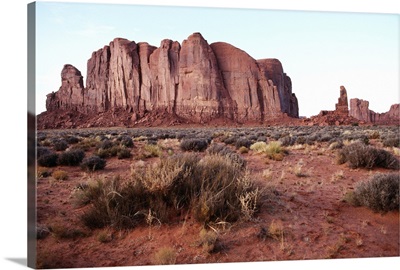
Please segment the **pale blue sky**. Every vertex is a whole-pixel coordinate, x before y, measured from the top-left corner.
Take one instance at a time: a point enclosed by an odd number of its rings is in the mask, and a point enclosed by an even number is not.
[[[121,37],[138,42],[145,41],[158,47],[162,39],[167,38],[181,42],[194,32],[200,32],[209,43],[220,41],[227,42],[245,51],[255,59],[268,58],[277,58],[282,62],[284,70],[292,79],[293,91],[299,99],[300,116],[309,116],[318,114],[320,110],[333,110],[338,97],[340,84],[347,88],[349,98],[356,97],[370,101],[370,109],[379,112],[387,111],[392,103],[399,103],[399,15],[381,14],[296,11],[275,11],[256,9],[173,7],[128,5],[37,2],[36,33],[37,41],[36,66],[37,90],[36,108],[37,114],[45,110],[45,95],[53,91],[57,91],[61,84],[60,73],[64,64],[72,64],[80,70],[86,83],[86,64],[92,53],[106,45],[116,37]]]

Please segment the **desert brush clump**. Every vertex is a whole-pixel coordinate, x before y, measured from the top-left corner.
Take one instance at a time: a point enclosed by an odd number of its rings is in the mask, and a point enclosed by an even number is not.
[[[87,157],[83,159],[81,164],[81,168],[87,171],[92,171],[101,170],[105,168],[106,164],[106,160],[96,155],[92,155],[94,156]]]
[[[372,176],[368,179],[360,182],[356,184],[353,192],[351,198],[350,203],[356,206],[365,206],[377,212],[399,211],[399,194],[400,176],[395,173],[388,173],[386,174],[376,174]]]
[[[53,152],[50,151],[50,152],[44,154],[38,155],[37,161],[38,165],[42,166],[43,167],[54,167],[58,165],[58,159],[59,155],[57,153]]]
[[[96,151],[96,155],[102,158],[108,158],[117,156],[119,158],[117,159],[122,159],[131,157],[131,149],[121,144],[117,144],[115,145],[110,146],[112,147],[104,148],[100,148]]]
[[[379,167],[391,169],[399,169],[400,165],[399,161],[394,155],[387,151],[382,149],[377,149],[373,147],[360,142],[355,142],[350,144],[343,147],[338,153],[337,160],[338,164],[342,164],[347,162],[351,168],[361,168],[359,167],[370,169],[374,167]]]
[[[68,144],[66,140],[62,139],[58,139],[53,141],[53,149],[56,151],[63,151],[68,148]]]
[[[199,238],[197,244],[202,247],[202,248],[205,253],[211,253],[215,250],[217,241],[218,241],[218,233],[213,230],[206,230],[204,227],[200,232],[199,234]]]
[[[391,136],[383,139],[382,144],[383,142],[383,146],[388,147],[400,147],[400,136],[398,135],[396,136]]]
[[[68,227],[60,222],[53,222],[47,226],[51,234],[52,233],[56,238],[63,239],[74,239],[88,236],[88,233],[80,228],[74,228]]]
[[[118,152],[117,151],[117,155],[118,159],[126,159],[131,157],[132,156],[131,151],[129,148],[122,146]]]
[[[85,157],[85,153],[83,150],[79,149],[72,149],[74,150],[65,151],[59,155],[58,160],[58,164],[61,165],[72,166],[76,166],[80,164],[84,158]]]
[[[203,151],[208,147],[209,143],[207,139],[201,138],[186,138],[181,141],[180,146],[181,150],[186,151],[202,152]]]
[[[159,249],[154,255],[153,263],[157,265],[172,265],[176,263],[176,257],[177,257],[176,253],[174,249],[169,247],[163,247]]]
[[[240,155],[225,145],[220,143],[213,143],[207,148],[206,153],[208,154],[212,154],[224,156],[231,159],[232,161],[236,163],[242,167],[246,166],[246,160],[241,157],[241,155]]]
[[[242,147],[249,148],[253,142],[252,141],[251,139],[244,137],[240,137],[240,138],[236,140],[235,145],[236,149],[238,149]]]
[[[52,174],[53,178],[57,180],[67,180],[68,178],[68,173],[66,171],[62,170],[55,170]]]
[[[86,152],[92,148],[98,148],[100,142],[94,138],[90,138],[86,137],[85,138],[81,140],[77,143],[71,146],[70,149],[80,149]]]
[[[131,178],[123,182],[118,178],[110,180],[98,180],[90,185],[86,185],[73,195],[78,196],[81,201],[91,205],[82,217],[84,224],[91,228],[100,228],[106,226],[112,226],[120,228],[131,228],[140,223],[145,223],[150,212],[153,219],[160,223],[171,221],[171,217],[176,217],[184,213],[190,214],[199,222],[206,224],[210,222],[221,221],[233,222],[240,219],[249,220],[258,210],[261,204],[262,191],[251,181],[249,173],[243,165],[232,160],[228,157],[215,154],[207,154],[203,157],[194,153],[186,153],[182,154],[169,156],[150,165],[132,168]]]
[[[284,136],[279,139],[279,141],[282,147],[283,146],[291,146],[295,144],[297,140],[297,137],[295,136]]]
[[[268,144],[264,142],[257,142],[251,145],[250,149],[257,153],[265,154],[268,158],[274,160],[278,161],[282,161],[284,157],[284,156],[287,152],[287,150],[283,147],[282,146],[280,141],[270,141]]]
[[[119,229],[132,228],[143,218],[140,212],[142,209],[142,204],[146,202],[146,198],[140,185],[136,185],[130,182],[125,184],[123,184],[119,176],[114,177],[114,178],[106,180],[102,179],[93,180],[73,195],[78,197],[81,205],[91,204],[90,208],[83,213],[81,219],[86,226],[92,229],[98,228],[102,228],[106,226],[111,226]]]
[[[154,144],[149,143],[145,144],[141,152],[141,156],[144,158],[159,157],[161,157],[163,152],[159,145],[155,144]]]
[[[120,145],[128,148],[132,148],[134,147],[134,143],[131,137],[124,135],[126,136],[122,136],[118,138],[117,137],[117,141],[119,141]]]

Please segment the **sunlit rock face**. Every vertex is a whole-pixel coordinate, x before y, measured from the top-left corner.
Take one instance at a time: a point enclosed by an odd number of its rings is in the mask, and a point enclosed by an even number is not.
[[[206,123],[217,118],[224,118],[241,123],[252,121],[262,122],[267,119],[286,115],[298,118],[298,101],[292,90],[292,82],[283,70],[281,62],[276,59],[255,60],[245,52],[227,43],[217,42],[210,45],[200,33],[194,33],[181,43],[167,39],[162,40],[160,46],[156,47],[144,42],[138,43],[121,38],[116,38],[108,45],[94,52],[87,63],[87,72],[86,87],[84,87],[81,72],[72,65],[64,65],[61,75],[62,84],[58,91],[47,95],[46,106],[47,111],[72,110],[85,114],[90,114],[111,111],[122,111],[130,113],[132,121],[138,121],[146,115],[153,113],[174,115],[198,123]]]

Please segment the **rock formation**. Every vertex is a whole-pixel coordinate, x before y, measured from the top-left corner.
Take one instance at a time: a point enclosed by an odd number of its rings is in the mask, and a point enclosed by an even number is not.
[[[389,111],[385,113],[376,113],[373,111],[369,110],[369,102],[367,101],[355,98],[350,99],[350,109],[349,111],[347,92],[344,86],[340,86],[340,95],[338,99],[338,103],[335,104],[335,111],[322,110],[318,115],[310,117],[311,118],[302,119],[303,124],[310,125],[317,125],[321,126],[330,125],[338,125],[363,124],[371,124],[400,125],[400,104],[396,104],[392,105]]]
[[[130,114],[129,119],[132,125],[152,114],[175,116],[188,122],[197,123],[206,123],[214,119],[226,119],[237,123],[260,122],[285,115],[298,118],[298,104],[296,96],[292,92],[291,79],[283,71],[282,64],[276,59],[255,60],[245,52],[229,44],[221,42],[209,44],[200,33],[192,33],[181,45],[176,41],[165,39],[158,48],[143,42],[138,43],[117,37],[108,45],[94,52],[87,63],[86,87],[84,87],[81,72],[72,65],[65,65],[61,73],[62,84],[58,91],[47,95],[46,105],[47,115],[62,110],[76,112],[86,116],[109,112],[124,112]],[[50,128],[52,123],[47,123]]]
[[[83,101],[84,93],[83,78],[80,71],[71,65],[67,64],[62,70],[61,75],[61,86],[55,94],[54,92],[47,95],[46,104],[46,110],[51,111],[60,109],[65,110],[77,110],[81,109],[84,104],[84,99]]]
[[[365,123],[384,124],[400,124],[400,104],[395,104],[391,106],[388,112],[384,113],[377,113],[369,109],[369,103],[368,101],[356,98],[352,98],[354,99],[350,99],[350,116],[351,116]]]
[[[347,92],[344,86],[340,86],[340,97],[338,98],[338,102],[339,103],[335,104],[335,112],[340,115],[345,117],[349,115],[348,100],[347,96]]]
[[[338,100],[338,103],[335,104],[335,111],[322,110],[319,114],[308,119],[304,119],[303,122],[308,125],[317,125],[321,126],[332,125],[348,125],[358,123],[358,120],[354,118],[349,115],[348,101],[347,92],[346,88],[344,86],[340,86],[340,92]]]

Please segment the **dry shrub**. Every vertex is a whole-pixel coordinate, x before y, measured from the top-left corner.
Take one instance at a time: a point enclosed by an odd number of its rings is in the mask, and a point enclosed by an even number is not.
[[[61,222],[54,222],[49,225],[48,226],[49,231],[56,237],[60,239],[74,239],[88,236],[88,233],[83,230],[79,228],[72,228],[68,227],[64,224],[61,224]]]
[[[176,253],[173,248],[167,247],[162,247],[164,248],[160,248],[154,255],[154,264],[159,265],[171,265],[176,263]]]
[[[282,161],[284,157],[284,155],[288,153],[284,147],[283,148],[280,141],[270,141],[268,144],[264,142],[257,142],[251,145],[249,148],[257,153],[261,153],[264,154],[270,159],[278,161]]]
[[[269,226],[268,229],[268,236],[276,240],[280,240],[283,238],[284,234],[284,228],[283,224],[279,219],[278,221],[274,220],[273,220]]]
[[[224,144],[214,143],[213,143],[207,148],[206,153],[210,155],[217,155],[224,156],[228,158],[233,162],[238,164],[239,166],[244,167],[246,166],[246,161],[238,154],[234,151],[232,150]]]
[[[62,170],[55,170],[52,174],[53,178],[55,178],[57,180],[67,180],[68,178],[68,173],[66,171]]]
[[[249,149],[247,147],[243,146],[242,146],[238,149],[239,153],[244,154],[248,153]]]
[[[36,174],[38,179],[43,178],[45,178],[51,176],[52,172],[48,169],[43,167],[39,167],[37,168],[37,172]]]
[[[212,253],[215,249],[216,243],[218,239],[218,234],[214,231],[210,230],[206,230],[204,227],[200,232],[200,236],[198,241],[198,245],[201,246],[202,246],[204,252],[208,253]]]
[[[68,148],[68,143],[63,139],[58,139],[53,142],[53,147],[55,151],[63,151]]]
[[[160,146],[153,144],[146,144],[143,149],[142,155],[144,158],[157,157],[161,157],[162,155],[162,148],[161,150]]]
[[[374,167],[379,167],[391,169],[399,169],[400,165],[399,160],[389,152],[385,150],[381,149],[377,149],[371,146],[366,145],[360,142],[357,142],[344,146],[338,153],[337,163],[342,164],[347,162],[351,168],[359,168],[361,167],[370,169]]]
[[[211,221],[219,220],[231,222],[236,221],[241,217],[248,219],[252,212],[253,214],[259,206],[259,199],[261,192],[249,178],[249,173],[239,164],[224,156],[216,155],[208,155],[201,159],[197,168],[198,173],[195,175],[199,178],[196,181],[201,184],[200,189],[194,193],[199,195],[193,198],[193,212],[196,219],[201,222],[207,223]]]
[[[81,217],[84,224],[91,229],[100,228],[107,226],[112,226],[118,228],[132,228],[144,218],[139,214],[142,209],[142,204],[146,202],[146,195],[140,185],[135,185],[132,183],[122,184],[120,177],[116,177],[110,180],[100,180],[90,182],[80,193],[75,193],[75,196],[79,196],[82,204],[91,204],[91,208],[84,213]]]
[[[262,153],[266,151],[267,147],[267,143],[262,141],[260,141],[253,143],[250,147],[250,149],[257,153]]]
[[[399,210],[399,191],[400,179],[398,174],[393,173],[391,174],[376,174],[369,178],[368,180],[360,182],[356,185],[354,191],[352,195],[351,201],[354,205],[359,206],[365,206],[373,210],[378,212],[397,211]]]
[[[85,154],[83,150],[79,149],[74,149],[72,150],[66,151],[60,154],[58,160],[58,164],[61,165],[72,166],[76,166],[80,164],[85,156]]]
[[[108,180],[99,180],[87,186],[75,194],[83,204],[91,203],[91,208],[83,215],[82,219],[86,226],[93,228],[100,228],[108,225],[123,228],[130,228],[141,222],[146,222],[147,213],[151,212],[153,217],[160,222],[169,222],[171,217],[176,217],[184,212],[191,213],[197,221],[204,223],[219,221],[236,221],[241,218],[247,220],[255,214],[260,205],[260,197],[262,193],[251,180],[248,171],[239,163],[233,161],[228,157],[213,154],[202,157],[193,153],[187,153],[180,155],[175,155],[161,160],[151,165],[134,168],[132,172],[132,179],[126,181],[122,185],[119,178]]]
[[[250,139],[244,137],[240,137],[242,138],[237,139],[235,143],[236,149],[238,149],[242,147],[249,148],[251,146],[252,142]]]
[[[389,137],[384,139],[382,143],[383,143],[383,146],[388,147],[400,147],[400,137],[398,134],[396,138],[396,136]]]
[[[81,168],[87,171],[92,171],[101,170],[105,168],[106,164],[106,160],[96,155],[93,155],[93,156],[85,158],[82,162],[81,164]]]
[[[199,138],[190,138],[182,140],[180,146],[181,150],[186,151],[191,151],[200,152],[205,151],[208,146],[208,141],[207,139]]]
[[[132,156],[131,151],[131,150],[126,147],[122,146],[118,152],[117,155],[118,159],[123,159],[130,158]]]
[[[59,156],[58,154],[53,152],[48,152],[50,153],[43,154],[39,157],[38,157],[37,161],[38,165],[42,166],[43,167],[53,167],[57,166],[58,162],[58,158]]]

